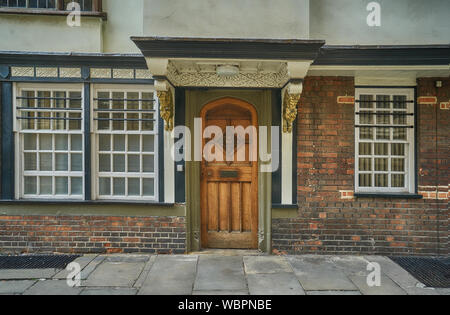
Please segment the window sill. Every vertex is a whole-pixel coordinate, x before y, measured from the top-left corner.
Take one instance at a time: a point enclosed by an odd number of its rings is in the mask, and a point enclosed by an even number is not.
[[[299,208],[298,204],[272,204],[272,209],[293,209],[298,210]]]
[[[31,15],[37,15],[58,16],[68,16],[73,11],[53,10],[39,9],[17,8],[0,8],[0,14],[8,14]],[[107,20],[107,13],[105,12],[81,11],[81,17],[95,17],[102,18],[102,20]]]
[[[91,201],[75,200],[42,200],[36,199],[38,200],[0,200],[0,205],[22,204],[31,205],[92,205],[126,205],[149,206],[172,207],[176,205],[173,203],[145,202],[147,201],[124,201],[120,200],[116,201],[106,200]]]
[[[418,194],[414,194],[388,193],[356,193],[354,194],[355,198],[388,198],[407,199],[423,199],[423,196]]]

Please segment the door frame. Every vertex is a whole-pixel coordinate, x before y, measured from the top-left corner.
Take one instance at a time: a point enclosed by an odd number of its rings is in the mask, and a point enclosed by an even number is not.
[[[203,134],[206,124],[206,117],[208,112],[222,106],[228,104],[232,104],[250,111],[252,118],[252,125],[258,128],[258,113],[253,105],[241,99],[230,97],[223,97],[207,104],[203,107],[200,113],[200,116],[202,120],[202,132]],[[258,212],[254,217],[253,211],[258,211],[258,190],[259,192],[258,177],[259,161],[257,160],[252,167],[252,185],[255,185],[256,190],[256,194],[252,193],[251,197],[252,207],[252,216],[251,214],[252,222],[252,246],[256,249],[258,246],[258,240],[259,218]],[[201,197],[201,240],[200,247],[205,250],[207,241],[207,232],[206,227],[203,223],[203,219],[205,218],[207,205],[205,199]],[[206,187],[202,173],[200,177],[201,188],[200,192],[202,197]],[[202,138],[202,153],[206,142],[204,138]],[[259,150],[259,139],[257,136],[257,147]],[[204,160],[201,161],[201,167],[203,171]],[[249,150],[253,149],[249,146]],[[253,222],[254,219],[257,222]]]
[[[274,95],[276,91],[268,89],[185,89],[185,126],[191,130],[192,137],[191,152],[194,153],[196,149],[194,139],[200,135],[196,135],[194,131],[195,119],[200,117],[201,110],[206,105],[216,100],[227,97],[236,98],[253,105],[257,113],[258,121],[258,126],[268,126],[270,135],[270,126],[272,126],[272,106],[276,99]],[[201,162],[191,161],[186,161],[185,173],[186,201],[186,244],[187,252],[195,252],[201,250],[201,195],[200,191],[201,173]],[[271,253],[272,198],[272,173],[262,173],[258,169],[258,249],[263,252]],[[267,148],[271,148],[271,136],[268,136]],[[261,160],[258,165],[261,166]]]

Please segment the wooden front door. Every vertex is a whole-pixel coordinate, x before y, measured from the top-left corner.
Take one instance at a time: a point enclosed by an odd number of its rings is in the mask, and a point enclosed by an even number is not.
[[[224,98],[206,105],[201,113],[203,124],[203,131],[210,126],[217,126],[223,131],[223,140],[221,145],[217,145],[208,152],[212,152],[216,156],[223,156],[223,161],[203,157],[201,178],[202,248],[233,249],[258,249],[258,175],[257,148],[257,136],[255,131],[250,141],[250,134],[239,138],[237,134],[226,135],[227,126],[237,127],[241,126],[245,129],[250,126],[257,128],[257,113],[253,106],[241,100],[230,98]],[[202,148],[216,136],[211,134],[212,138],[204,139]],[[234,155],[234,159],[227,158],[227,145],[232,148],[228,156]],[[229,141],[230,137],[234,137],[234,145]],[[243,152],[245,148],[245,159],[242,158]],[[255,155],[251,158],[251,149]]]

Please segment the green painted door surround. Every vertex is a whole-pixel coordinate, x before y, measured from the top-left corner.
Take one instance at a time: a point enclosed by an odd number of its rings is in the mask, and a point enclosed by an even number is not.
[[[243,100],[255,106],[258,114],[258,122],[259,126],[267,126],[269,129],[267,148],[271,147],[270,127],[272,126],[272,90],[253,90],[217,89],[203,90],[186,90],[186,126],[191,130],[192,138],[194,134],[194,118],[200,118],[201,109],[207,104],[215,100],[226,97],[231,97]],[[186,161],[186,201],[187,251],[197,251],[201,250],[201,205],[200,200],[201,162]],[[259,241],[259,250],[270,253],[271,251],[271,210],[272,202],[271,198],[272,184],[272,174],[259,172],[258,181],[258,199],[259,227],[258,231]],[[194,141],[192,141],[192,147],[191,152],[194,152]]]

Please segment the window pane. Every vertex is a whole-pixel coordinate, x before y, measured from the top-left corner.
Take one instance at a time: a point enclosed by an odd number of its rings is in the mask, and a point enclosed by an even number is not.
[[[125,172],[125,155],[114,155],[113,160],[113,171],[116,172]]]
[[[135,92],[131,92],[127,93],[127,109],[132,110],[138,110],[139,108],[139,93]]]
[[[371,112],[362,112],[360,115],[360,124],[366,125],[373,124],[374,121],[373,117],[375,116],[369,113]]]
[[[391,154],[394,156],[405,156],[405,144],[392,144],[392,150]]]
[[[124,196],[125,194],[125,179],[123,178],[114,178],[113,183],[114,187],[114,195],[117,196]]]
[[[128,172],[140,172],[140,156],[138,155],[129,155],[128,158]]]
[[[71,138],[71,150],[74,151],[81,151],[83,150],[83,146],[82,135],[72,135]]]
[[[401,174],[393,174],[392,177],[392,187],[400,188],[405,187],[405,176]]]
[[[52,135],[45,134],[41,134],[39,137],[39,148],[40,150],[51,151],[52,149]]]
[[[138,135],[129,135],[128,138],[128,151],[133,152],[139,152],[140,150],[140,136]]]
[[[40,171],[52,171],[53,169],[53,165],[52,154],[50,153],[42,153],[39,155],[40,163]]]
[[[25,134],[24,137],[24,150],[36,150],[37,146],[37,136],[34,134]]]
[[[373,138],[373,128],[360,128],[360,139],[365,139],[372,140]]]
[[[407,98],[406,96],[395,96],[393,97],[394,103],[394,109],[406,109],[407,107],[407,102],[406,104]]]
[[[24,193],[28,195],[33,195],[37,194],[37,177],[24,177]]]
[[[151,196],[151,197],[155,196],[155,183],[154,179],[144,179],[143,182],[143,195],[146,196]]]
[[[372,155],[372,144],[370,143],[360,143],[359,146],[359,154],[362,155]]]
[[[388,171],[388,159],[381,159],[377,158],[376,160],[375,158],[375,171]]]
[[[82,154],[72,154],[71,157],[71,171],[82,171],[83,169],[83,163]]]
[[[389,155],[389,144],[387,143],[376,143],[375,146],[375,155],[380,156],[385,156]]]
[[[359,166],[359,170],[362,171],[371,171],[372,169],[372,159],[368,158],[361,158],[360,161]]]
[[[119,152],[124,152],[125,150],[125,135],[115,135],[114,138],[114,151]]]
[[[360,98],[360,108],[373,108],[373,95],[361,95]]]
[[[110,178],[100,178],[99,181],[99,194],[102,195],[107,195],[105,196],[111,195],[111,182]]]
[[[403,159],[393,158],[391,164],[392,164],[391,169],[392,167],[392,171],[397,172],[404,172],[405,170],[405,160]]]
[[[377,128],[377,140],[390,140],[390,128]]]
[[[155,149],[154,136],[143,136],[143,152],[151,152],[151,153],[155,151]]]
[[[82,195],[82,178],[71,178],[71,194],[74,195]]]
[[[394,128],[394,135],[393,139],[396,140],[407,140],[407,130],[404,128]]]
[[[153,173],[155,169],[154,166],[154,156],[144,156],[143,159],[143,170],[144,172],[148,172]]]
[[[66,177],[56,177],[55,182],[55,187],[56,195],[67,195],[68,193],[68,178]]]
[[[389,109],[390,107],[390,96],[388,95],[378,95],[376,99],[377,99],[377,108],[380,109]]]
[[[68,154],[57,154],[55,155],[56,167],[56,171],[68,171]]]
[[[68,149],[68,136],[66,135],[55,135],[55,140],[56,150],[59,151],[67,151]]]
[[[52,195],[52,177],[41,177],[39,178],[40,182],[40,194],[43,195]]]
[[[25,153],[24,156],[24,170],[27,171],[33,171],[37,170],[37,157],[36,153]]]
[[[370,174],[360,174],[359,177],[359,186],[362,187],[372,187],[372,175]]]
[[[111,151],[111,136],[109,135],[99,135],[99,150],[102,151]]]
[[[101,154],[99,157],[99,171],[102,172],[110,172],[111,170],[111,156],[109,155]]]
[[[388,174],[376,174],[375,177],[375,187],[388,187],[389,183],[388,182]]]
[[[128,181],[128,195],[131,196],[140,196],[140,179],[138,178],[129,178]]]

